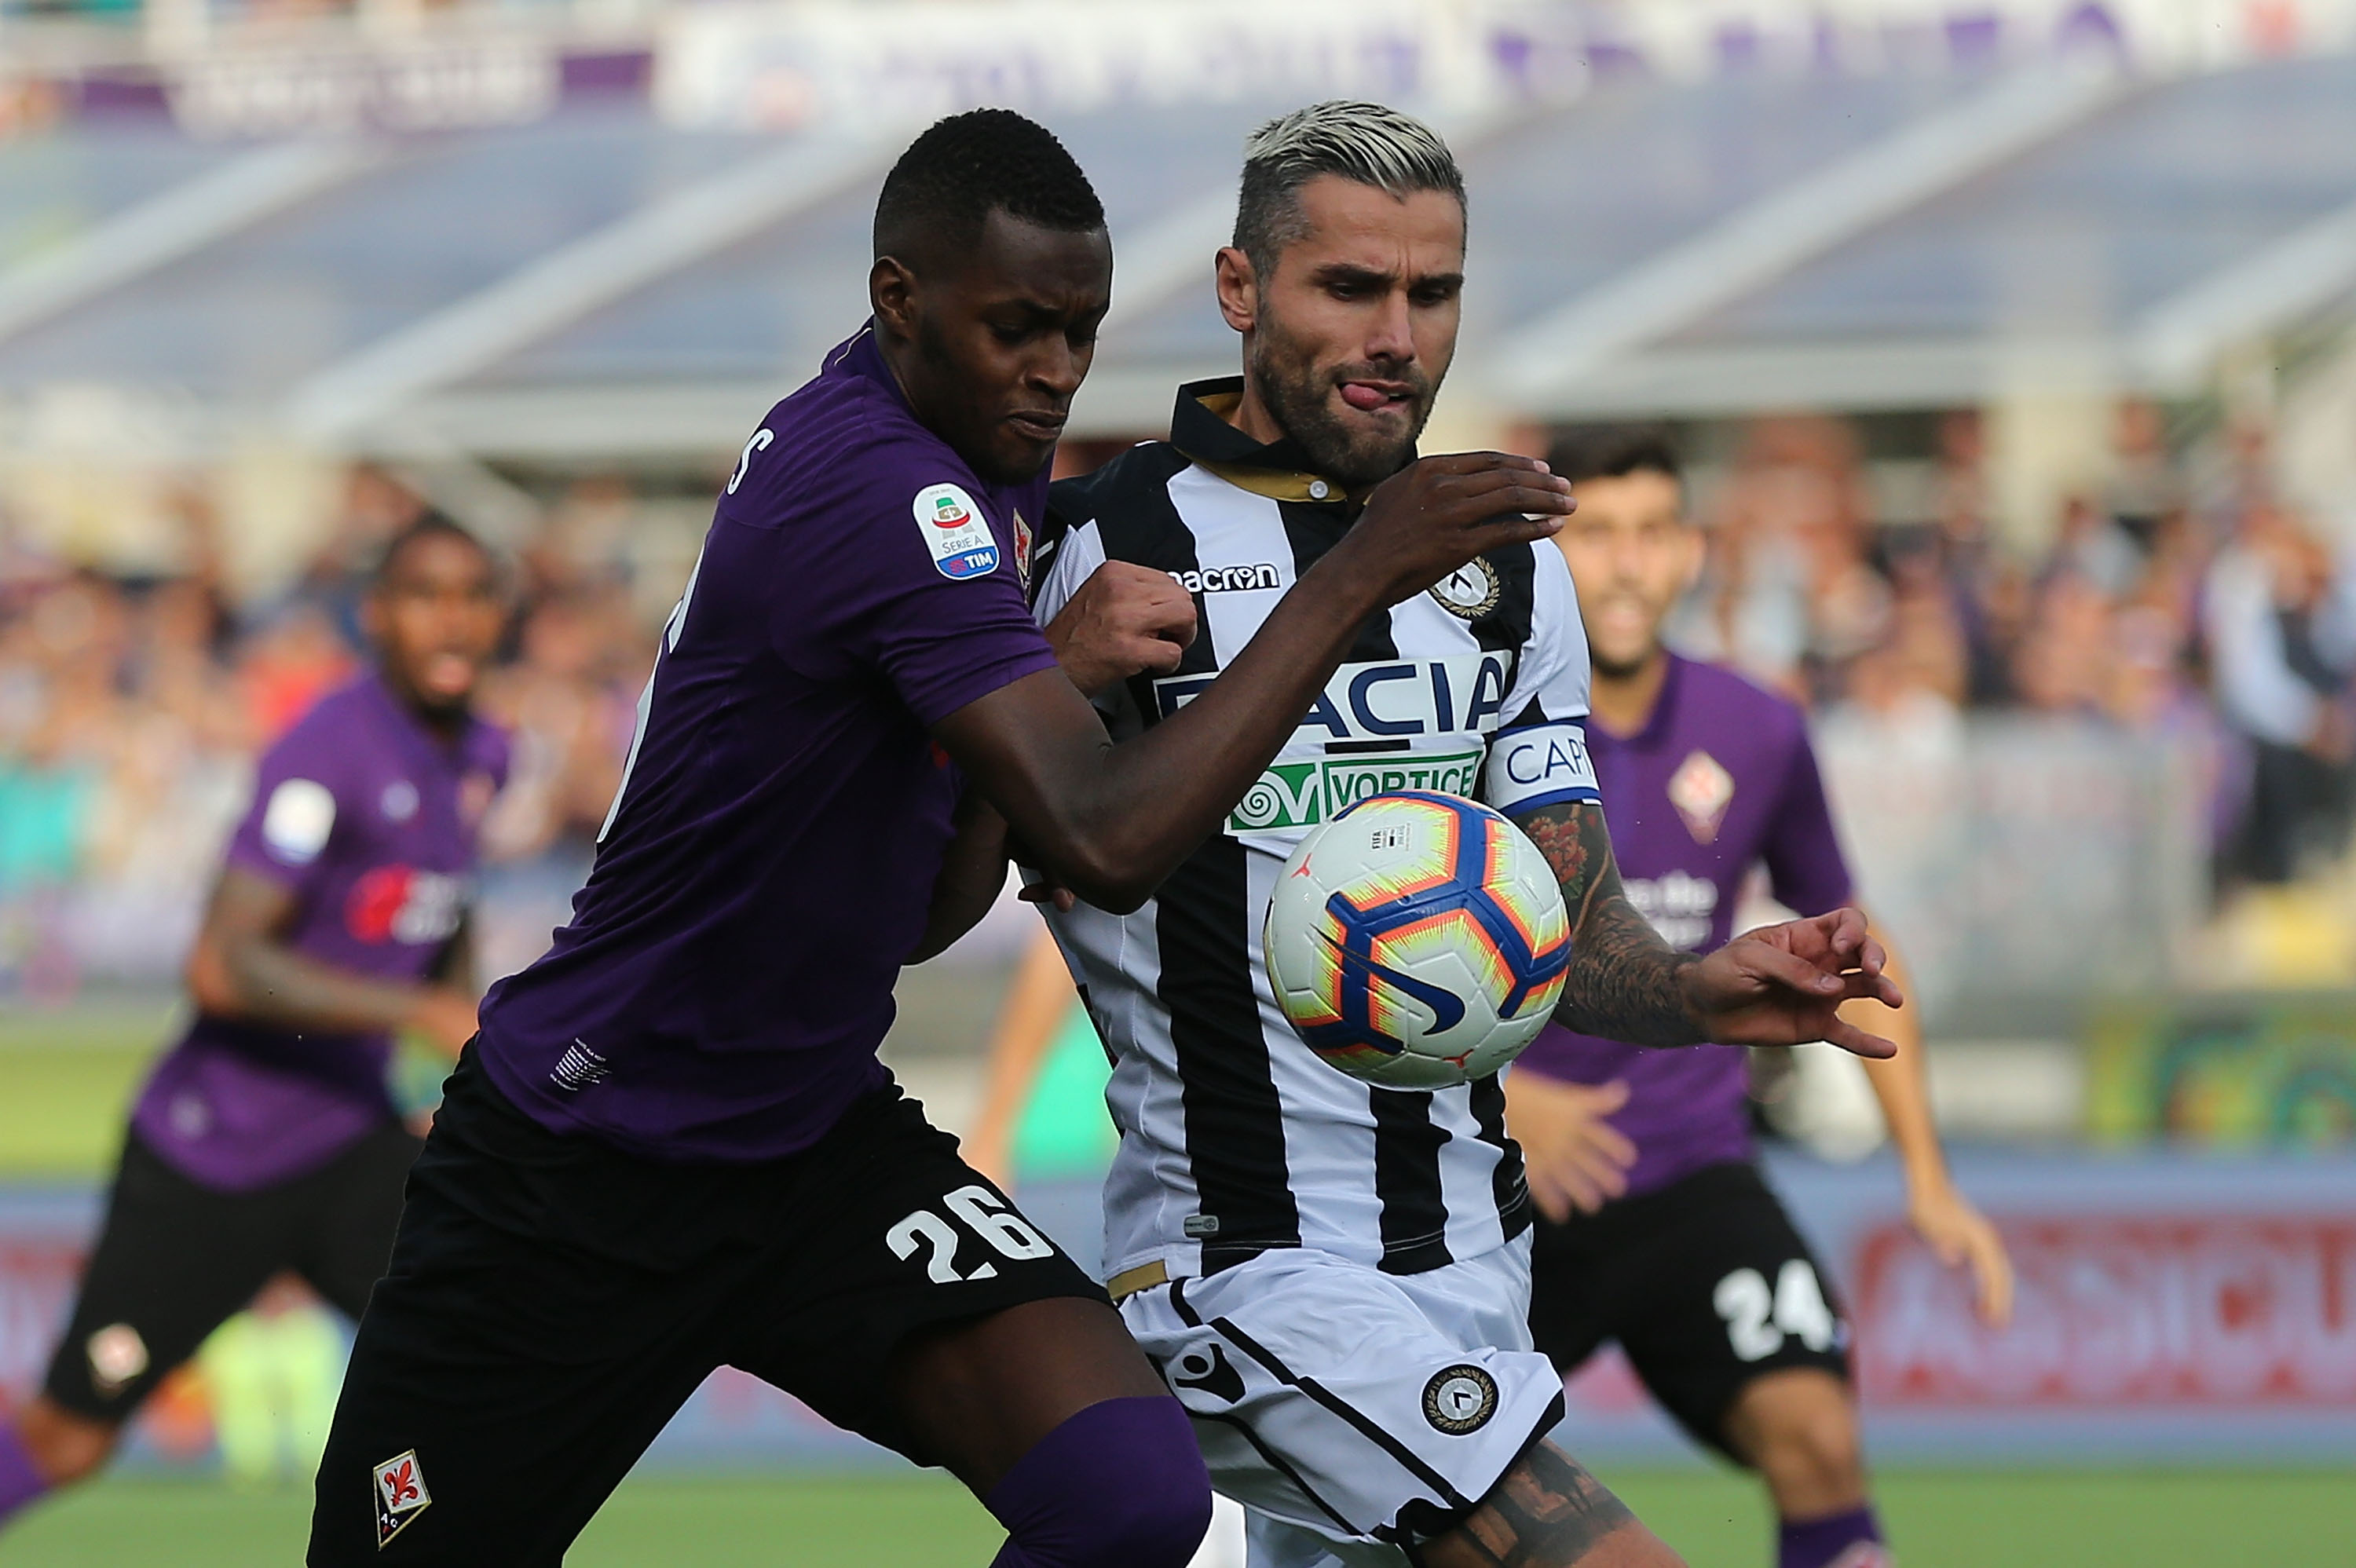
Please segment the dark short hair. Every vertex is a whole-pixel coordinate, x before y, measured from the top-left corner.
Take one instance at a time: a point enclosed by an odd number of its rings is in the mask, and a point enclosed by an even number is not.
[[[980,234],[990,213],[995,210],[1044,228],[1065,232],[1088,232],[1107,226],[1103,207],[1083,171],[1054,133],[1019,113],[1001,109],[980,109],[941,119],[920,134],[902,155],[884,181],[873,220],[874,254],[907,256],[909,250],[937,251],[945,244],[962,249]]]
[[[417,543],[431,539],[451,539],[473,549],[496,568],[497,557],[477,536],[443,513],[427,511],[399,529],[384,543],[370,579],[373,587],[382,587],[403,555]]]
[[[1547,459],[1549,467],[1558,476],[1575,485],[1589,479],[1622,477],[1639,472],[1653,472],[1676,481],[1681,478],[1681,464],[1674,439],[1665,428],[1656,425],[1580,427],[1561,433],[1551,445]]]
[[[1461,170],[1444,141],[1421,121],[1378,103],[1338,100],[1313,104],[1261,124],[1247,140],[1233,244],[1246,253],[1257,275],[1271,276],[1282,250],[1301,237],[1306,229],[1298,191],[1321,176],[1333,175],[1402,197],[1421,191],[1444,191],[1463,206],[1466,194]]]

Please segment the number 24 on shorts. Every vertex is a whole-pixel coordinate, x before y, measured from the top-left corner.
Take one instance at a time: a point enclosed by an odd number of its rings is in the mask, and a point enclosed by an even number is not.
[[[1003,1257],[1014,1261],[1030,1261],[1052,1255],[1055,1249],[1045,1237],[983,1186],[975,1183],[953,1191],[941,1200],[945,1208],[970,1232]],[[884,1237],[894,1255],[905,1261],[921,1249],[929,1249],[926,1263],[927,1277],[935,1284],[969,1283],[996,1277],[997,1265],[986,1259],[969,1272],[959,1272],[956,1259],[964,1238],[949,1220],[929,1209],[919,1208],[894,1224]]]
[[[1816,1275],[1806,1260],[1795,1258],[1784,1262],[1772,1293],[1763,1275],[1752,1268],[1738,1268],[1720,1280],[1713,1293],[1713,1307],[1727,1323],[1730,1341],[1736,1355],[1745,1361],[1757,1361],[1782,1349],[1786,1335],[1796,1336],[1810,1350],[1824,1351],[1835,1342],[1838,1327],[1824,1298]]]

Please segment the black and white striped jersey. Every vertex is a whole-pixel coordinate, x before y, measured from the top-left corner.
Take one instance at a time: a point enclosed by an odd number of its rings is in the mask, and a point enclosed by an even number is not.
[[[1432,789],[1483,798],[1506,811],[1596,795],[1582,731],[1590,684],[1586,645],[1562,554],[1546,543],[1495,552],[1371,621],[1290,742],[1226,823],[1136,913],[1120,917],[1084,904],[1049,919],[1115,1062],[1108,1100],[1121,1139],[1107,1189],[1107,1269],[1115,1275],[1159,1260],[1173,1275],[1207,1275],[1271,1248],[1306,1246],[1408,1275],[1494,1250],[1527,1226],[1529,1204],[1518,1154],[1504,1135],[1502,1089],[1494,1078],[1438,1093],[1373,1088],[1313,1056],[1276,1008],[1261,963],[1260,927],[1280,863],[1305,831],[1355,800],[1392,788]],[[1136,679],[1099,703],[1117,739],[1162,720],[1209,684],[1305,570],[1342,538],[1356,509],[1337,485],[1308,473],[1291,443],[1258,445],[1219,417],[1241,393],[1233,379],[1182,389],[1170,443],[1145,443],[1054,491],[1038,552],[1035,613],[1048,621],[1102,562],[1114,558],[1169,571],[1195,594],[1200,633],[1173,675]]]

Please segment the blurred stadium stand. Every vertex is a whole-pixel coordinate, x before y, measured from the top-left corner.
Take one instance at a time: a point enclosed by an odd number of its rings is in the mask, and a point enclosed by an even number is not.
[[[494,972],[528,963],[563,912],[610,792],[651,647],[743,433],[860,320],[874,188],[912,126],[967,102],[1010,101],[1048,120],[1099,184],[1116,236],[1117,304],[1063,460],[1082,466],[1162,429],[1174,383],[1235,364],[1205,284],[1248,126],[1312,97],[1366,92],[1430,112],[1464,155],[1473,221],[1464,347],[1426,445],[1543,447],[1572,424],[1665,419],[1685,440],[1713,556],[1680,639],[1808,702],[1868,899],[1910,945],[1933,1026],[1942,1117],[1966,1139],[2038,1143],[2064,1187],[2074,1144],[2346,1147],[2356,1138],[2356,0],[1857,3],[1830,21],[1800,0],[1297,4],[711,4],[0,3],[0,1000],[24,1035],[170,987],[252,752],[354,658],[353,592],[373,544],[424,504],[472,523],[513,554],[523,594],[508,663],[486,699],[522,737],[516,782],[495,813],[484,915]],[[891,1057],[954,1125],[1023,911],[1005,910],[951,957],[910,975]],[[2309,1179],[2274,1165],[2233,1190],[2244,1214],[2290,1213],[2281,1297],[2356,1265],[2356,1242],[2308,1227]],[[0,1376],[15,1377],[61,1289],[54,1240],[80,1222],[72,1197],[27,1200],[37,1269],[1,1300]],[[2291,1378],[2308,1433],[2356,1451],[2356,1410],[2316,1348]],[[1862,1269],[1891,1183],[1858,1175],[1838,1254]],[[2054,1232],[2052,1258],[2126,1256],[2105,1219]]]

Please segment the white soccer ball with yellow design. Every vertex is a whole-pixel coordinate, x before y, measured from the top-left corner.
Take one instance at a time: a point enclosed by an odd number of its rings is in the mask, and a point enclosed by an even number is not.
[[[1567,910],[1552,869],[1528,837],[1494,810],[1460,797],[1420,791],[1370,796],[1305,836],[1285,863],[1269,905],[1262,940],[1267,966],[1278,1004],[1312,1051],[1343,1072],[1375,1084],[1416,1091],[1450,1087],[1494,1073],[1513,1060],[1542,1029],[1559,1000],[1572,950]]]

